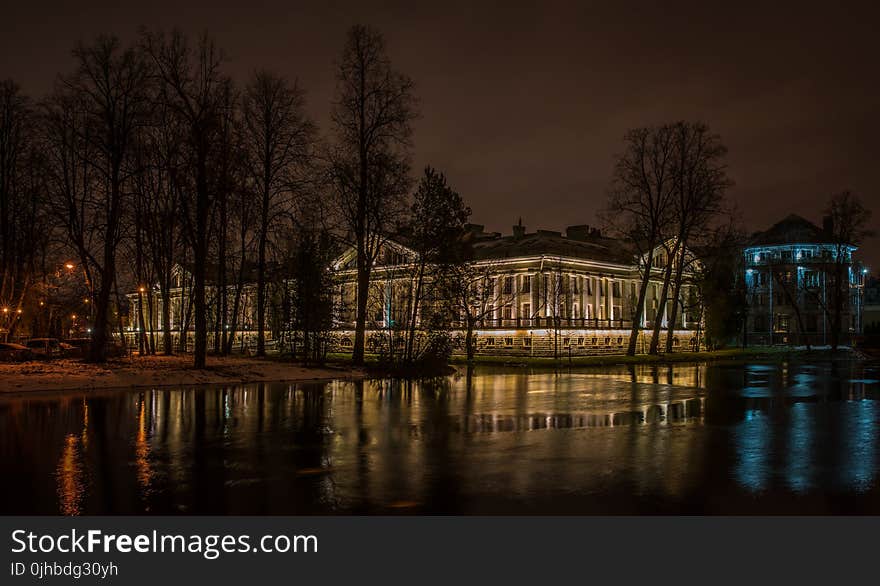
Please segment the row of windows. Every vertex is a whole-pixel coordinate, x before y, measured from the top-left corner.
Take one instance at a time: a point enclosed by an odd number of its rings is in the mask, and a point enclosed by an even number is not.
[[[820,286],[820,273],[812,270],[806,270],[802,272],[798,286],[809,288],[815,288]],[[779,271],[776,275],[774,280],[776,284],[786,285],[796,283],[795,273],[791,271]],[[770,283],[770,273],[762,271],[753,272],[753,285],[759,287],[767,287]]]
[[[572,275],[563,275],[555,274],[544,278],[543,283],[545,293],[550,288],[555,291],[579,295],[583,286],[587,295],[593,295],[594,287],[593,282],[595,278]],[[506,276],[502,278],[501,290],[502,294],[514,294],[516,276]],[[532,275],[522,275],[519,293],[532,293]],[[621,297],[621,281],[611,281],[612,287],[612,296]],[[606,296],[606,282],[602,279],[596,279],[599,295]]]
[[[628,342],[628,338],[623,336],[612,337],[607,336],[605,337],[562,337],[562,344],[563,348],[573,347],[598,346],[623,346]],[[502,347],[511,348],[518,343],[525,348],[530,348],[532,345],[532,338],[527,336],[525,337],[505,337],[501,338],[489,337],[485,338],[485,347]],[[673,337],[673,345],[676,346],[680,343],[678,337]]]
[[[756,252],[748,251],[749,261],[755,264],[760,264],[772,261],[779,261],[785,263],[789,263],[797,261],[809,261],[813,259],[817,259],[830,260],[836,257],[837,253],[833,247],[819,249],[786,249]],[[842,252],[845,260],[851,260],[851,253],[847,250]]]

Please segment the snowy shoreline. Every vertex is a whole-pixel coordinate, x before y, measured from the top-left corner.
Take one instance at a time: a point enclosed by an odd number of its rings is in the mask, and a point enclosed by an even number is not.
[[[333,379],[358,379],[364,376],[363,371],[351,368],[327,366],[314,368],[272,360],[244,357],[208,357],[206,370],[193,369],[191,356],[135,356],[129,358],[115,359],[103,364],[93,364],[71,359],[17,363],[0,363],[0,395],[23,393],[107,389],[127,389],[147,387],[185,386],[219,384],[241,384],[259,382],[306,382]]]

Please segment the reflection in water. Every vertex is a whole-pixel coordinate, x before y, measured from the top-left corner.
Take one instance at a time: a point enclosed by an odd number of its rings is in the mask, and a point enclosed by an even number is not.
[[[18,480],[2,483],[0,512],[83,514],[174,513],[306,514],[311,513],[453,512],[464,513],[523,512],[552,513],[753,512],[754,495],[801,513],[816,510],[811,503],[830,492],[851,499],[852,511],[877,511],[878,436],[877,377],[857,364],[779,365],[724,363],[717,365],[652,366],[557,372],[497,368],[465,372],[445,380],[420,383],[381,380],[298,385],[270,384],[129,392],[100,392],[0,399],[0,461],[5,477]]]
[[[747,410],[743,421],[736,429],[734,435],[737,450],[736,479],[742,485],[754,491],[759,491],[765,488],[769,480],[770,468],[768,460],[770,453],[770,430],[771,426],[768,416],[757,410]]]
[[[80,403],[82,411],[81,420],[81,432],[77,435],[71,432],[65,436],[63,449],[56,468],[55,472],[60,513],[66,515],[78,515],[82,513],[83,502],[87,488],[86,472],[82,457],[82,452],[88,449],[88,443],[89,413],[88,404],[83,398]],[[70,401],[62,400],[62,406],[67,405]]]
[[[137,478],[141,494],[147,502],[150,491],[150,485],[152,477],[150,458],[150,446],[147,425],[147,411],[145,397],[143,393],[139,396],[137,403],[138,418],[137,431],[135,443],[135,455],[137,471]],[[148,393],[152,404],[153,393]],[[150,510],[148,504],[146,510]]]
[[[844,434],[841,449],[842,464],[839,468],[840,484],[846,487],[852,487],[857,490],[868,490],[874,482],[877,470],[877,427],[880,417],[878,417],[877,402],[872,400],[861,400],[845,404],[843,423]]]
[[[814,456],[813,433],[816,424],[811,416],[810,411],[813,406],[807,403],[795,403],[791,408],[787,449],[783,453],[788,453],[788,461],[785,471],[788,486],[794,491],[800,493],[808,491],[813,485],[812,477]]]
[[[84,473],[79,446],[82,439],[73,434],[68,434],[65,439],[63,451],[57,467],[57,477],[59,508],[62,515],[79,515],[82,511],[82,502],[85,492],[86,484],[84,478]]]

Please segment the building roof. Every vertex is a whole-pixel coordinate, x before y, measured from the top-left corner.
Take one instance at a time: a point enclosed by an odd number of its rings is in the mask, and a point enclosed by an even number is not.
[[[482,226],[473,226],[481,230],[474,235],[473,248],[475,258],[479,260],[491,260],[530,256],[571,257],[580,259],[630,265],[633,261],[633,252],[622,241],[602,236],[600,232],[587,226],[572,226],[566,229],[565,236],[560,232],[541,230],[527,234],[523,226],[515,226],[513,235],[503,236],[498,233],[489,233],[481,232]]]
[[[791,244],[826,244],[835,242],[832,236],[826,229],[821,228],[808,220],[796,214],[791,214],[765,231],[754,233],[749,241],[749,246],[769,246]]]

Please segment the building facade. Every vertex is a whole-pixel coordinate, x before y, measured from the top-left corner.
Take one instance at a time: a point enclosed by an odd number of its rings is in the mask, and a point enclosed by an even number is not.
[[[167,319],[175,349],[191,350],[194,345],[194,306],[192,294],[193,282],[191,270],[178,264],[173,270],[169,299],[169,306],[166,313],[158,285],[142,286],[137,291],[127,294],[129,309],[123,332],[129,346],[137,348],[139,344],[154,345],[157,350],[161,349],[165,318]],[[256,285],[252,278],[254,271],[248,269],[248,280],[240,286],[236,283],[221,287],[217,285],[217,279],[209,277],[206,292],[208,335],[208,348],[216,348],[230,337],[232,347],[240,351],[254,347],[257,333]],[[217,274],[215,269],[208,274]],[[269,331],[269,340],[274,338]]]
[[[625,353],[641,279],[637,258],[622,241],[610,238],[587,226],[570,226],[564,233],[540,230],[529,234],[522,225],[514,226],[512,234],[504,236],[473,225],[470,232],[475,259],[472,269],[483,278],[486,290],[475,326],[478,354],[552,356]],[[372,272],[367,317],[366,352],[380,352],[404,343],[400,332],[408,328],[413,288],[414,252],[401,242],[390,240],[383,247]],[[224,312],[222,291],[211,278],[207,288],[209,348],[215,347],[230,336],[233,349],[254,348],[256,337],[256,286],[250,281],[243,286],[238,305],[227,301]],[[353,348],[357,289],[354,251],[344,251],[333,264],[336,283],[331,350],[342,353]],[[128,294],[130,309],[126,336],[131,345],[154,338],[158,349],[163,328],[162,301],[155,286]],[[168,317],[175,346],[193,348],[191,277],[183,267],[176,267]],[[655,320],[662,325],[661,349],[664,345],[673,301],[660,308],[662,281],[667,259],[662,250],[657,253],[641,325],[638,352],[647,351]],[[685,285],[679,297],[672,347],[682,351],[697,348],[700,314],[690,300],[690,287]],[[277,304],[267,302],[268,348],[284,350],[296,342],[277,313]],[[448,325],[456,352],[464,352],[465,323],[453,316]],[[236,296],[234,285],[226,286],[226,299]],[[416,316],[416,328],[422,329],[421,311]],[[277,288],[284,280],[276,279],[270,287]]]
[[[799,345],[825,345],[831,343],[834,303],[833,287],[838,275],[843,280],[840,328],[841,341],[847,344],[852,334],[862,332],[862,290],[865,274],[861,266],[853,261],[855,246],[834,241],[828,219],[822,228],[793,213],[764,232],[755,233],[743,251],[748,308],[745,327],[746,343],[752,345],[786,344]]]
[[[862,332],[876,339],[880,338],[880,279],[876,278],[867,277],[867,271],[863,269],[866,276],[864,283],[862,298]]]
[[[483,231],[483,226],[473,225],[470,234],[475,258],[474,271],[484,282],[478,285],[486,290],[476,302],[476,351],[480,354],[545,356],[611,354],[626,352],[641,279],[636,257],[622,241],[602,236],[598,230],[583,226],[570,226],[564,233],[544,230],[528,233],[522,225],[514,226],[512,235]],[[396,333],[407,329],[412,297],[414,253],[400,242],[389,242],[373,271],[367,316],[366,351],[386,351],[405,342]],[[357,290],[354,251],[348,251],[335,262],[338,281],[335,344],[340,351],[353,348]],[[647,351],[655,320],[662,322],[661,347],[665,344],[672,300],[660,308],[663,274],[667,261],[665,253],[659,252],[648,290],[637,351]],[[679,300],[672,345],[677,351],[696,348],[699,317],[690,301],[690,286],[683,287]],[[465,317],[461,315],[450,324],[454,351],[464,353]]]

